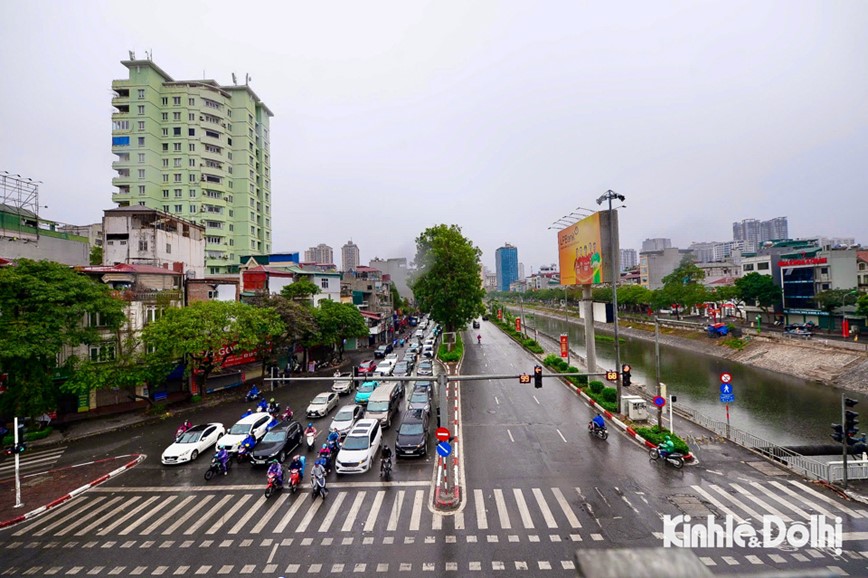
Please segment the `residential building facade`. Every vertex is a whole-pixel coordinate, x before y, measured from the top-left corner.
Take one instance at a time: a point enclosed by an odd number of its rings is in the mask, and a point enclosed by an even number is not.
[[[376,258],[370,261],[369,266],[379,270],[386,274],[395,286],[400,296],[405,299],[411,299],[413,294],[408,284],[408,269],[407,258],[394,258],[382,259]]]
[[[358,246],[350,239],[341,249],[341,271],[346,272],[351,271],[360,265],[360,251]]]
[[[497,291],[509,291],[510,285],[519,278],[517,248],[509,243],[504,243],[506,244],[495,251]]]
[[[334,264],[334,255],[333,248],[325,244],[321,243],[315,247],[310,248],[304,252],[304,263],[321,264]]]
[[[635,249],[620,249],[620,271],[622,272],[630,270],[638,265],[638,257]]]
[[[214,276],[237,271],[238,256],[251,252],[268,253],[271,249],[271,199],[270,120],[272,113],[248,85],[221,85],[213,80],[175,80],[151,61],[133,58],[121,62],[128,70],[128,78],[112,81],[112,152],[115,156],[112,200],[120,207],[137,205],[155,209],[195,222],[205,227],[206,273]]]
[[[681,263],[684,258],[692,255],[690,251],[671,247],[656,251],[643,251],[639,256],[640,285],[652,290],[663,288],[663,278],[673,272]]]

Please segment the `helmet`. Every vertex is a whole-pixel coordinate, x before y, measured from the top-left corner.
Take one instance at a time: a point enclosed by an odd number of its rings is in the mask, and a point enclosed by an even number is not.
[[[309,428],[313,427],[313,426],[312,422],[309,422],[307,427]]]
[[[666,435],[664,438],[665,441],[671,441],[671,439],[669,435]]]
[[[270,403],[275,403],[275,397],[274,399],[273,397],[269,399]]]
[[[249,409],[248,407],[247,412],[251,412],[251,414],[253,410],[250,408]]]
[[[322,447],[323,449],[327,449],[328,445],[327,447],[327,444],[323,444]]]

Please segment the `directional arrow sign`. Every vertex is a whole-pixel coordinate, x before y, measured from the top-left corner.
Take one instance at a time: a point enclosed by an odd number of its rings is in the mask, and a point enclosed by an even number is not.
[[[436,447],[438,455],[442,457],[447,457],[451,452],[451,446],[448,442],[444,441],[439,443]]]
[[[721,395],[725,395],[732,394],[733,392],[733,387],[731,383],[722,383],[720,387],[720,391]]]

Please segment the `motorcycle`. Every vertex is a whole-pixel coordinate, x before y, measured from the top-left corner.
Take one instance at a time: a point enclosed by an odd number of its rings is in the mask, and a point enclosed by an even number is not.
[[[326,487],[326,481],[324,476],[312,476],[311,486],[312,488],[312,500],[315,500],[317,496],[321,496],[325,500],[328,494],[328,490]]]
[[[228,474],[230,467],[231,461],[227,460],[225,467],[221,461],[215,456],[213,456],[211,462],[209,469],[205,472],[204,477],[206,481],[210,481],[215,475]]]
[[[281,477],[275,472],[268,471],[267,476],[267,485],[265,491],[265,496],[267,500],[273,495],[283,489],[283,482]]]
[[[650,450],[650,458],[655,461],[662,457],[666,463],[668,463],[676,469],[681,469],[684,465],[684,455],[678,452],[667,453],[665,452],[661,453],[657,447]]]
[[[391,479],[392,465],[392,459],[384,459],[381,463],[380,477],[389,480]]]
[[[293,417],[294,413],[292,409],[288,406],[287,406],[283,413],[281,415],[281,420],[286,421],[290,420]]]
[[[312,451],[316,443],[316,439],[317,433],[314,428],[314,431],[305,434],[306,443],[308,451]]]
[[[257,386],[253,386],[249,391],[245,397],[245,402],[251,402],[256,400],[260,398],[260,393]]]
[[[294,494],[298,489],[300,485],[301,481],[301,477],[302,473],[299,469],[291,469],[289,473],[289,487],[290,491]]]
[[[599,427],[591,421],[588,425],[588,432],[592,435],[594,435],[602,440],[606,440],[608,436],[608,431],[606,427]]]
[[[177,428],[175,436],[175,442],[179,442],[181,438],[193,425],[188,421],[186,421]]]

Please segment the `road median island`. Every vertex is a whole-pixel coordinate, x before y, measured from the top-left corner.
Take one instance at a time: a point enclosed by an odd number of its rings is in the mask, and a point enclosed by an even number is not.
[[[446,389],[440,392],[440,402],[443,410],[443,425],[451,431],[452,435],[450,441],[451,453],[447,456],[436,456],[434,476],[434,508],[442,513],[454,512],[460,509],[464,493],[462,486],[463,474],[463,460],[459,459],[460,421],[460,389],[457,381],[448,381],[448,376],[459,375],[464,356],[463,342],[459,336],[455,347],[450,351],[439,350],[438,360],[447,376]]]
[[[142,462],[147,457],[143,454],[133,454],[113,457],[37,473],[24,475],[20,477],[22,507],[15,508],[15,477],[0,479],[0,528],[5,528],[36,517],[66,502],[89,489],[97,486]]]

